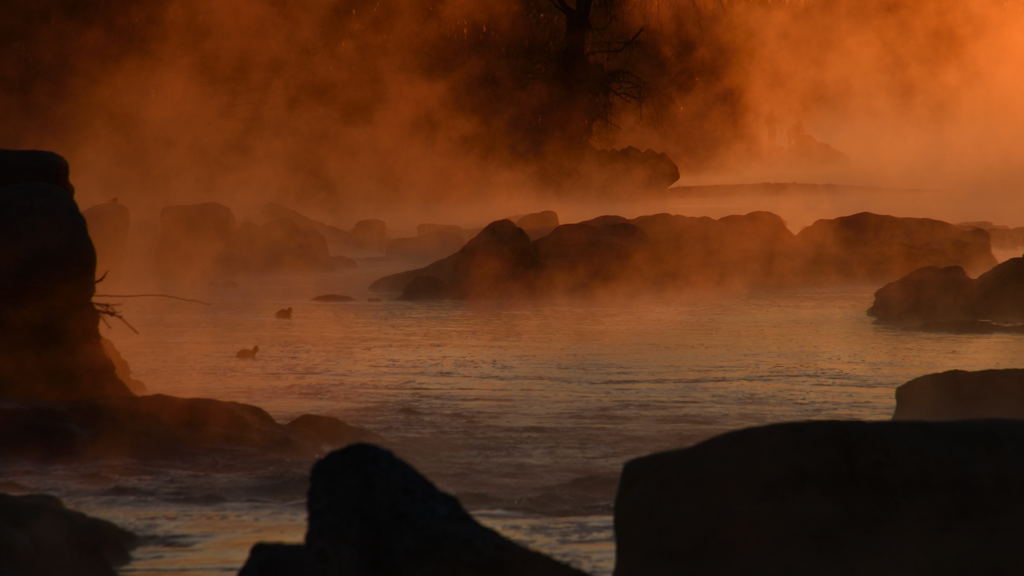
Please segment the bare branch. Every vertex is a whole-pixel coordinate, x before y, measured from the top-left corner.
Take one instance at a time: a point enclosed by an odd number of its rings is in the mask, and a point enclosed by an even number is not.
[[[568,16],[576,11],[566,3],[565,0],[549,0],[550,3],[556,8]]]
[[[159,293],[148,293],[146,294],[96,294],[95,297],[108,298],[141,298],[145,297],[158,298],[164,298],[205,305],[211,305],[210,303],[205,301]]]
[[[588,56],[598,55],[617,54],[622,53],[636,43],[636,42],[645,30],[645,27],[641,27],[631,38],[623,42],[621,42],[619,46],[615,48],[588,51]]]
[[[126,326],[136,334],[140,332],[126,320],[121,313],[117,310],[113,304],[105,303],[95,303],[94,301],[93,306],[97,313],[100,314],[100,318],[107,327],[111,326],[104,318],[105,315],[119,320]]]

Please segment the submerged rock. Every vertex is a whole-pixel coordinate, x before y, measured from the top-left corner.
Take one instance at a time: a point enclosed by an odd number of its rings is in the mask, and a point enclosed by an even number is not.
[[[896,391],[896,406],[893,420],[927,420],[936,421],[998,418],[1013,419],[1024,419],[1024,369],[1003,369],[999,370],[968,371],[956,370],[918,377],[900,386]]]
[[[137,546],[138,537],[110,522],[67,509],[60,500],[52,496],[38,494],[17,496],[0,493],[0,573],[13,575],[38,576],[116,576],[115,567],[125,564],[130,560],[130,551]]]
[[[317,302],[337,303],[340,302],[349,302],[354,301],[354,298],[350,296],[338,294],[326,294],[322,295],[319,295],[313,298],[312,301]]]
[[[99,316],[91,301],[94,293],[96,255],[85,222],[74,200],[63,159],[52,153],[0,150],[0,267],[6,280],[0,283],[0,349],[0,399],[62,400],[94,396],[123,396],[132,394],[117,377],[113,365],[102,350],[98,328]]]
[[[515,543],[478,523],[455,498],[439,490],[413,468],[387,451],[371,445],[357,444],[330,454],[315,465],[311,475],[307,506],[309,523],[304,547],[257,544],[240,574],[266,576],[293,574],[308,574],[364,576],[395,576],[411,574],[426,576],[478,576],[482,575],[579,576],[583,573]]]
[[[616,576],[780,574],[802,575],[907,574],[958,575],[971,573],[1010,574],[1020,570],[1018,543],[1024,532],[1020,519],[1024,513],[1024,421],[973,421],[965,422],[809,422],[774,425],[731,432],[686,449],[647,456],[631,461],[624,467],[615,508]]]

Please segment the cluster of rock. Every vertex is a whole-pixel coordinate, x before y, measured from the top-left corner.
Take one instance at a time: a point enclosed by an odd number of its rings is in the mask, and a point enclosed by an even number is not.
[[[936,267],[932,266],[918,269],[876,291],[873,304],[867,313],[877,318],[879,322],[913,328],[934,329],[977,330],[1016,329],[1012,326],[1024,323],[1024,258],[1012,258],[993,267],[976,279],[971,278],[961,266]]]
[[[127,457],[136,458],[162,458],[200,454],[219,449],[235,452],[248,449],[254,454],[307,458],[341,444],[378,437],[330,417],[304,416],[282,425],[258,407],[209,399],[184,399],[161,395],[137,396],[117,374],[129,377],[128,365],[98,333],[99,314],[93,303],[96,257],[86,224],[74,200],[66,161],[54,153],[28,151],[0,151],[0,216],[6,224],[0,230],[0,268],[9,276],[0,286],[5,305],[0,311],[0,345],[5,349],[0,359],[0,457],[55,458]],[[209,206],[201,210],[204,233],[191,227],[192,237],[207,241],[230,238],[224,233],[233,220],[230,212]],[[195,213],[171,211],[170,220],[194,221]]]
[[[1024,507],[1024,422],[1011,420],[969,420],[973,418],[1024,418],[1024,370],[952,372],[915,379],[899,389],[896,419],[923,420],[911,422],[818,421],[778,424],[729,432],[685,449],[644,456],[624,465],[615,502],[616,576],[666,576],[678,574],[919,574],[1012,573],[1020,568],[1017,544],[1024,530],[1019,523]],[[308,528],[304,544],[256,544],[240,576],[445,574],[572,575],[580,572],[513,543],[475,522],[454,497],[441,492],[410,466],[383,449],[368,445],[353,445],[328,455],[313,467],[308,495]],[[1013,408],[998,405],[999,398],[1013,398]]]
[[[993,249],[1000,250],[1007,250],[1024,251],[1024,227],[1012,227],[1003,225],[999,225],[986,221],[977,221],[960,223],[959,226],[969,229],[972,228],[979,228],[988,232],[991,238]]]
[[[779,216],[763,211],[717,219],[661,214],[628,219],[617,216],[605,216],[578,223],[560,225],[536,239],[509,220],[496,221],[485,228],[456,253],[422,268],[380,278],[370,289],[399,293],[406,298],[481,298],[689,288],[740,288],[890,280],[922,266],[960,265],[976,271],[995,265],[986,231],[975,229],[966,230],[935,220],[886,216],[865,213],[819,221],[794,236]]]

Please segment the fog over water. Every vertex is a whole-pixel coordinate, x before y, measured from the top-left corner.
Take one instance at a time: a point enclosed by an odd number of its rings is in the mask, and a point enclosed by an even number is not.
[[[515,538],[599,574],[611,573],[611,503],[621,463],[644,453],[688,445],[719,432],[772,422],[812,419],[889,419],[895,386],[921,374],[946,370],[1015,367],[1024,346],[1018,335],[923,334],[878,327],[864,313],[872,288],[857,287],[734,297],[693,297],[623,302],[494,304],[377,302],[314,303],[305,298],[309,287],[268,281],[262,288],[276,296],[258,298],[244,289],[212,298],[210,307],[178,302],[125,301],[122,309],[141,333],[136,336],[120,326],[107,330],[151,392],[236,400],[256,404],[282,419],[309,412],[332,415],[376,431],[443,488],[457,494],[482,520]],[[42,487],[67,495],[71,504],[161,538],[138,551],[132,574],[174,568],[202,574],[234,573],[254,540],[300,540],[304,531],[305,470],[271,467],[255,475],[214,466],[203,471],[132,470],[113,478],[98,465],[95,471],[27,472]],[[234,358],[235,348],[260,344],[260,357],[251,363]],[[273,310],[290,304],[295,312],[291,322],[273,319]]]
[[[154,0],[149,2],[40,0],[10,4],[0,26],[0,148],[52,149],[68,158],[80,208],[115,200],[132,214],[120,264],[97,270],[99,301],[112,304],[139,333],[116,321],[102,327],[150,393],[239,401],[261,407],[281,422],[308,413],[328,415],[370,430],[442,488],[455,494],[482,522],[540,551],[602,576],[613,568],[612,503],[623,462],[655,451],[683,447],[736,428],[810,419],[890,419],[897,385],[933,372],[1020,367],[1022,335],[915,332],[877,325],[865,314],[879,285],[812,285],[811,272],[771,290],[744,284],[732,292],[664,290],[653,296],[634,283],[598,298],[408,302],[368,292],[371,281],[431,262],[386,254],[387,240],[414,239],[419,224],[457,224],[468,239],[490,222],[550,208],[564,225],[603,215],[723,216],[771,210],[794,234],[818,220],[863,212],[1024,226],[1024,105],[1024,2],[1017,0],[723,0],[594,2],[582,83],[563,80],[567,24],[558,2],[441,0]],[[0,477],[0,492],[50,492],[69,506],[122,524],[145,538],[124,574],[233,575],[255,541],[302,541],[309,463],[268,462],[244,469],[225,455],[189,462],[96,461],[74,466],[12,465]],[[267,203],[277,203],[317,220],[302,230],[339,234],[315,244],[322,259],[299,274],[280,261],[258,271],[223,265],[261,240],[262,257],[279,247],[265,225]],[[160,251],[193,240],[207,213],[161,238],[161,210],[170,204],[220,202],[232,209],[220,248]],[[639,183],[647,164],[617,173],[600,151],[627,147],[667,154],[680,170],[677,182]],[[369,217],[384,220],[387,233],[372,250],[354,240],[353,224]],[[752,228],[707,249],[740,269],[757,268],[732,251]],[[208,303],[102,295],[162,291]],[[318,303],[310,299],[326,292],[353,296],[350,302]],[[611,260],[609,268],[629,279],[645,277]],[[239,360],[236,350],[260,346],[255,361]],[[1021,246],[996,250],[998,260],[1020,255]],[[292,320],[276,319],[274,311],[289,307]]]

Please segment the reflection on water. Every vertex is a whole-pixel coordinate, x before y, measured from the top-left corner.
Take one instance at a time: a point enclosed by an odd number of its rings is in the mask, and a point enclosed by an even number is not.
[[[887,419],[893,410],[893,388],[914,376],[943,370],[1014,367],[1024,349],[1020,335],[961,335],[909,333],[875,326],[863,311],[870,305],[872,288],[793,292],[768,296],[692,297],[612,303],[516,303],[498,306],[457,303],[354,302],[329,304],[309,302],[309,291],[277,287],[273,299],[238,296],[214,298],[211,307],[168,301],[125,301],[120,309],[141,334],[116,327],[106,330],[151,392],[235,400],[261,405],[281,420],[309,412],[332,415],[380,433],[442,488],[456,493],[488,526],[596,573],[611,573],[611,501],[619,468],[630,457],[689,444],[728,429],[792,419]],[[132,489],[111,494],[108,483],[59,482],[26,471],[23,484],[50,483],[54,492],[87,511],[117,520],[139,531],[163,537],[140,551],[130,573],[234,573],[255,540],[301,540],[304,529],[302,501],[306,470],[267,471],[262,482],[220,474],[144,472],[113,480]],[[260,345],[257,361],[236,360],[236,349]],[[293,320],[275,319],[274,312],[291,305]],[[175,499],[174,494],[191,494],[198,500]]]

